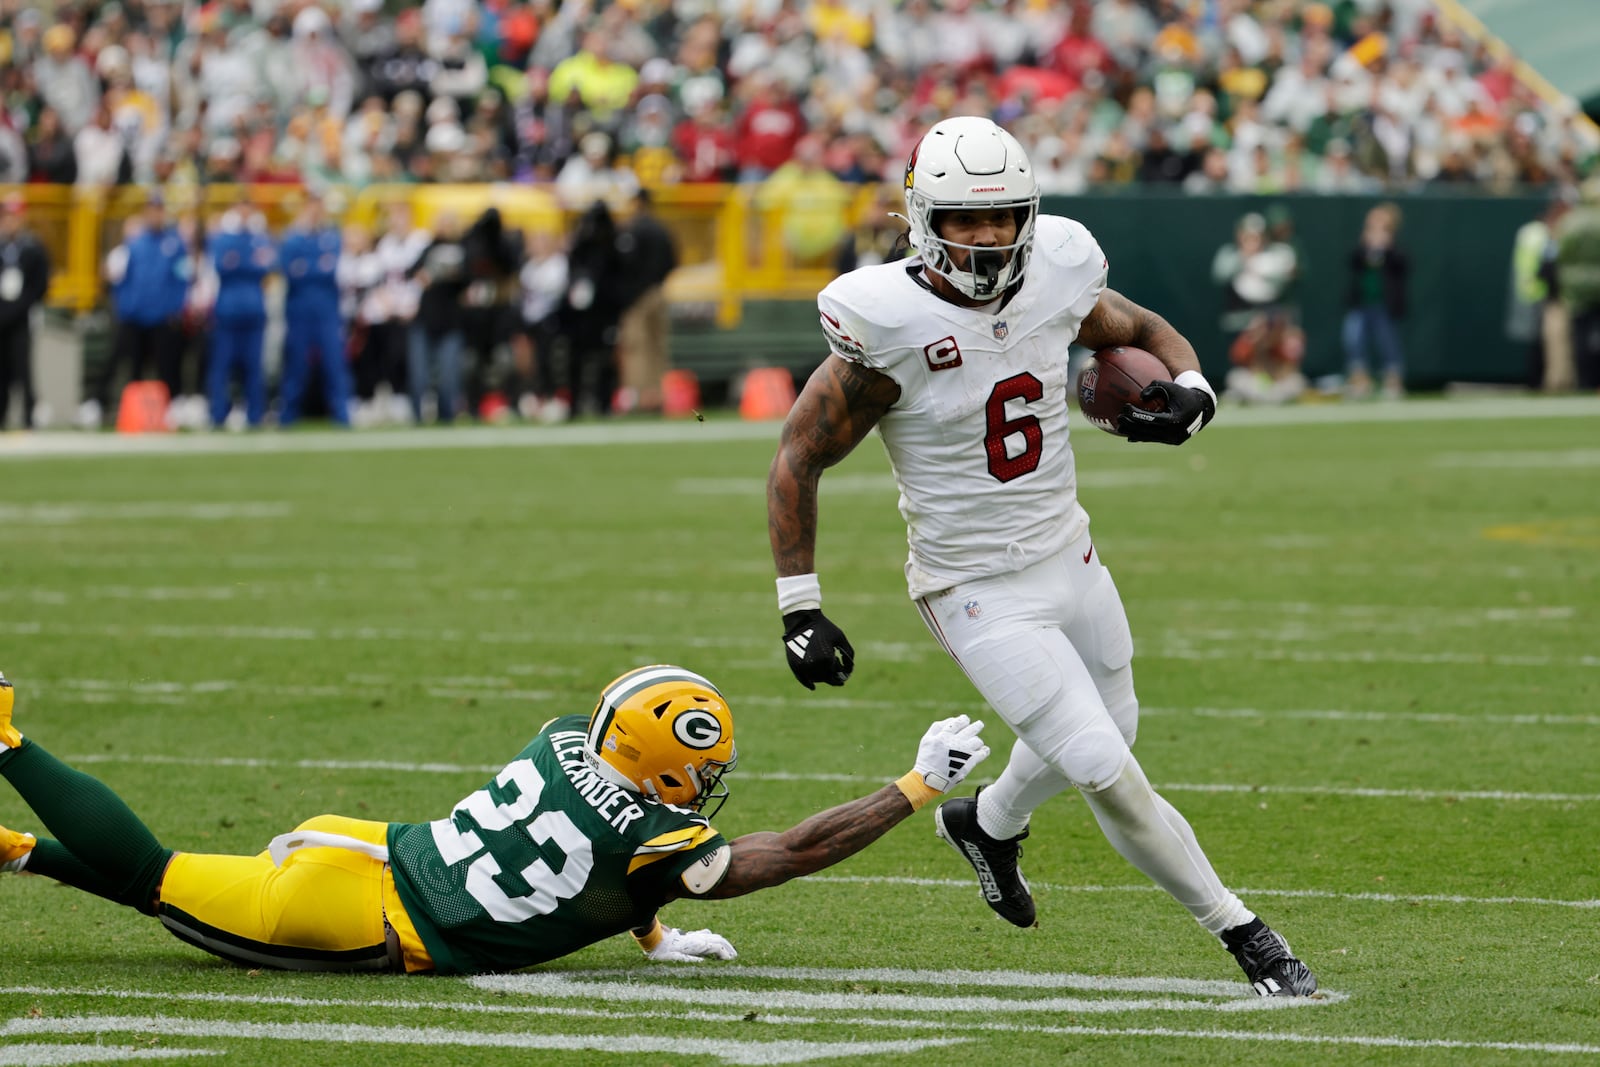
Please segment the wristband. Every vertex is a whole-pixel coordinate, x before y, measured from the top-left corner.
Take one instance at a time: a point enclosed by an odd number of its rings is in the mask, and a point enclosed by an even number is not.
[[[1176,384],[1205,392],[1211,397],[1213,404],[1217,403],[1217,395],[1202,373],[1196,370],[1188,370],[1179,374],[1174,380]]]
[[[942,791],[935,789],[927,784],[921,772],[913,770],[896,780],[895,784],[906,798],[914,811],[918,810],[929,801],[942,795]]]
[[[819,577],[814,573],[776,578],[779,613],[786,614],[800,610],[819,610],[821,597]]]
[[[636,929],[629,932],[642,950],[647,954],[655,950],[661,943],[664,937],[662,924],[656,916],[652,921],[650,926],[643,934]]]

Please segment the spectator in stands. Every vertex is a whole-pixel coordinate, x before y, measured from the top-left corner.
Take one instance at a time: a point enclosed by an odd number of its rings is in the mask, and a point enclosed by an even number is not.
[[[417,316],[408,336],[409,386],[413,415],[418,424],[424,422],[424,396],[431,388],[435,397],[435,413],[439,423],[450,424],[457,414],[462,383],[463,333],[461,323],[461,296],[469,282],[466,253],[462,240],[460,221],[452,212],[443,212],[436,218],[432,240],[407,273],[421,286]]]
[[[604,32],[597,28],[585,33],[579,52],[557,64],[550,74],[549,96],[555,101],[565,101],[574,94],[600,123],[608,122],[617,111],[628,104],[638,80],[638,71],[613,57],[613,52],[620,50],[621,43],[609,41]]]
[[[779,212],[782,222],[782,237],[786,251],[796,264],[809,265],[836,249],[846,227],[846,211],[851,199],[851,191],[822,165],[823,144],[816,136],[808,135],[799,141],[792,158],[763,181],[757,195],[756,204],[761,210]]]
[[[1382,396],[1387,399],[1398,399],[1404,395],[1404,354],[1398,328],[1407,311],[1408,259],[1395,242],[1401,216],[1397,206],[1387,202],[1371,209],[1366,215],[1360,239],[1348,258],[1349,280],[1343,336],[1347,365],[1347,394],[1357,399],[1371,395],[1373,388],[1369,354],[1375,351],[1383,366]]]
[[[190,252],[177,230],[168,224],[164,203],[159,194],[151,193],[138,219],[130,219],[124,231],[124,242],[108,253],[104,274],[111,288],[116,327],[112,350],[99,372],[80,413],[80,422],[87,427],[98,428],[103,413],[110,408],[112,383],[120,367],[127,367],[130,380],[144,380],[147,370],[160,364],[163,379],[175,376],[170,365],[181,350],[176,333],[194,271]]]
[[[32,367],[33,344],[32,321],[35,309],[41,305],[49,286],[50,262],[44,247],[26,227],[26,203],[20,194],[13,193],[0,200],[0,431],[6,427],[10,397],[14,385],[20,388],[22,404],[22,426],[32,429],[37,416]]]
[[[739,182],[761,182],[792,158],[806,129],[806,121],[787,87],[765,72],[754,72],[748,80],[752,94],[735,125],[734,135]]]
[[[66,133],[61,123],[59,114],[53,108],[44,107],[34,125],[27,151],[27,182],[71,185],[76,182],[77,172],[76,151],[72,140]]]
[[[679,123],[673,134],[673,143],[678,157],[683,163],[683,181],[689,183],[732,181],[737,174],[737,146],[733,133],[727,126],[716,102],[708,101],[692,107],[689,112],[689,118]]]
[[[219,429],[227,425],[232,405],[232,387],[236,378],[243,382],[246,422],[251,429],[261,428],[267,410],[262,351],[266,324],[263,284],[267,275],[278,271],[277,255],[261,214],[241,200],[223,213],[207,244],[207,260],[217,279],[212,345],[207,372],[207,390],[212,426]]]
[[[91,68],[82,56],[76,53],[77,35],[71,25],[60,21],[45,30],[42,38],[43,52],[33,63],[33,80],[43,101],[58,113],[67,132],[75,134],[94,118],[100,99],[100,91]]]
[[[122,134],[113,127],[110,105],[102,99],[96,106],[91,120],[80,128],[74,138],[74,150],[77,173],[77,186],[90,190],[103,190],[112,186],[129,182],[132,177],[131,161]]]
[[[277,255],[286,286],[284,302],[285,332],[283,343],[279,417],[279,427],[288,427],[299,419],[302,399],[315,365],[319,369],[329,416],[338,425],[348,427],[350,391],[345,330],[338,282],[343,256],[341,233],[329,220],[322,196],[312,191],[280,244]]]
[[[653,210],[650,194],[642,188],[634,198],[632,215],[617,233],[617,246],[624,285],[624,308],[619,324],[618,353],[623,410],[661,411],[661,382],[671,364],[669,311],[664,284],[679,262],[675,239]]]
[[[595,130],[584,135],[579,144],[579,154],[572,156],[562,168],[555,182],[557,195],[569,210],[578,210],[597,200],[604,200],[610,207],[619,208],[629,202],[639,190],[638,179],[631,169],[620,163],[613,140],[606,132]]]
[[[910,254],[906,227],[895,215],[903,210],[903,198],[898,185],[884,185],[880,189],[874,204],[864,212],[858,225],[841,240],[834,262],[835,273],[843,274],[861,267],[896,261]]]
[[[1591,391],[1600,389],[1600,179],[1591,178],[1585,187],[1583,201],[1563,219],[1557,231],[1556,275],[1561,298],[1571,318],[1572,346],[1578,388]]]

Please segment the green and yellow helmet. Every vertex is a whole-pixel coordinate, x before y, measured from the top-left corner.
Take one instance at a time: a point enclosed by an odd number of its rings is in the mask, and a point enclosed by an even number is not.
[[[614,783],[674,805],[701,811],[709,800],[723,801],[728,793],[721,776],[736,765],[732,715],[721,692],[704,677],[676,665],[651,665],[631,670],[611,682],[603,691],[590,719],[585,747],[586,758],[598,772]]]

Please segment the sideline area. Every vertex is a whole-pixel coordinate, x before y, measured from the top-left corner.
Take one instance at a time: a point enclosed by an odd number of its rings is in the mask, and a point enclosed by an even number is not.
[[[652,445],[776,439],[781,423],[740,421],[731,413],[714,415],[706,421],[596,421],[554,426],[477,426],[348,431],[334,429],[240,434],[219,432],[134,435],[58,432],[0,434],[0,460],[157,455],[322,453],[409,450]],[[1416,399],[1398,403],[1302,405],[1271,408],[1223,408],[1209,433],[1266,426],[1600,417],[1600,396],[1548,397],[1530,395]],[[1087,429],[1080,421],[1073,428]]]

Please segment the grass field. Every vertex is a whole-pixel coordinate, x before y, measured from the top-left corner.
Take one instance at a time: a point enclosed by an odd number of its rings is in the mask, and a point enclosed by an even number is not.
[[[666,920],[725,933],[742,953],[733,964],[648,965],[626,937],[524,974],[489,981],[249,974],[180,944],[149,919],[38,878],[0,877],[0,1065],[224,1054],[230,1063],[686,1064],[690,1063],[1541,1064],[1600,1060],[1600,403],[1496,401],[1357,410],[1405,420],[1347,421],[1348,409],[1311,409],[1304,422],[1228,415],[1187,448],[1131,447],[1089,429],[1076,434],[1082,495],[1132,618],[1143,719],[1137,751],[1152,780],[1190,819],[1218,870],[1317,970],[1327,998],[1289,1006],[1251,998],[1231,957],[1107,846],[1079,798],[1063,797],[1037,814],[1024,863],[1039,901],[1039,928],[1018,931],[991,915],[925,812],[827,874],[734,902],[671,905]],[[113,785],[171,847],[245,853],[320,811],[403,821],[435,819],[502,765],[550,714],[590,710],[600,684],[637,663],[677,660],[718,680],[738,717],[741,759],[720,830],[775,828],[879,786],[907,768],[927,720],[981,707],[929,637],[903,594],[904,536],[881,447],[871,440],[824,482],[819,558],[827,605],[859,651],[848,687],[808,694],[788,677],[779,643],[761,489],[777,428],[714,420],[700,424],[184,440],[113,456],[107,436],[0,440],[0,666],[18,687],[18,727]],[[0,785],[0,824],[36,829],[17,796]],[[977,777],[1000,773],[1005,744]]]

